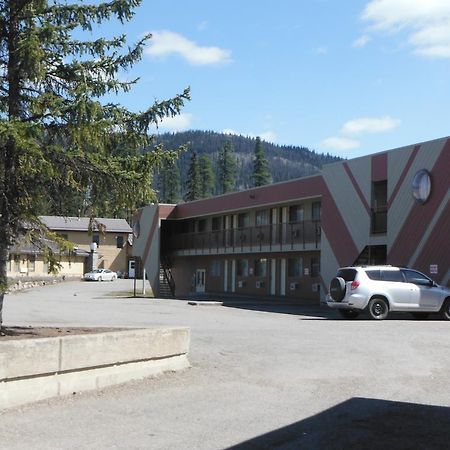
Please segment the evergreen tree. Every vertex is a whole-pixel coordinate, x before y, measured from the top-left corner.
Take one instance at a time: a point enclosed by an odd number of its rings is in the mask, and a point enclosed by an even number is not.
[[[162,203],[178,203],[181,198],[181,191],[180,172],[176,161],[169,160],[164,162],[159,170],[158,170],[156,179],[157,179],[156,185],[158,192],[158,201]]]
[[[237,170],[236,159],[235,159],[232,151],[233,149],[232,145],[230,141],[226,141],[222,146],[219,152],[218,161],[218,194],[224,194],[230,192],[234,190],[236,186],[236,174]]]
[[[198,157],[196,152],[194,150],[191,155],[190,163],[188,171],[187,186],[186,188],[185,201],[190,201],[197,200],[201,198],[201,181],[200,166]]]
[[[150,183],[154,167],[165,158],[175,157],[177,152],[165,153],[161,146],[150,152],[142,154],[141,150],[152,142],[149,127],[167,116],[175,116],[189,97],[189,89],[169,100],[157,102],[142,112],[132,112],[115,103],[105,103],[105,95],[129,91],[137,80],[124,81],[117,76],[120,71],[131,68],[141,57],[144,45],[151,36],[145,36],[132,47],[126,47],[126,35],[111,38],[83,39],[85,32],[90,36],[92,28],[100,25],[103,21],[116,18],[122,23],[131,19],[141,0],[112,0],[87,4],[62,0],[2,0],[0,4],[0,265],[0,325],[3,300],[7,285],[8,248],[22,235],[27,235],[32,242],[40,245],[52,271],[57,269],[57,263],[43,237],[54,237],[38,219],[43,198],[47,198],[50,205],[57,205],[68,191],[76,193],[86,200],[86,210],[92,218],[97,216],[106,200],[117,207],[131,209],[154,198]]]
[[[215,175],[213,170],[211,161],[208,155],[205,154],[200,157],[199,163],[200,169],[200,194],[201,198],[212,197],[215,185]]]
[[[269,169],[263,146],[259,137],[257,137],[254,151],[253,170],[252,174],[253,186],[256,187],[265,185],[271,183],[272,179]]]

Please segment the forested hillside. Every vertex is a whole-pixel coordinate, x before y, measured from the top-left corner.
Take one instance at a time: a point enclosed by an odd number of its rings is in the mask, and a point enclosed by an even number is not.
[[[183,132],[162,134],[157,137],[157,143],[162,143],[167,149],[176,148],[183,144],[188,144],[188,151],[182,154],[177,163],[180,175],[179,183],[181,190],[179,196],[180,200],[185,197],[189,167],[192,153],[196,152],[198,156],[208,155],[214,168],[218,168],[218,160],[221,147],[227,142],[231,143],[233,156],[236,160],[236,177],[235,190],[242,190],[253,186],[252,176],[254,155],[256,139],[248,137],[220,133],[209,131],[187,131]],[[263,147],[273,182],[278,182],[310,175],[317,173],[323,165],[340,160],[339,158],[326,154],[317,153],[305,147],[287,146],[281,146],[262,141]],[[167,178],[163,173],[156,173],[154,183],[155,189],[159,191],[159,198],[161,202],[167,201],[163,179]],[[221,194],[219,187],[214,190],[214,194]],[[170,176],[173,182],[173,169]]]

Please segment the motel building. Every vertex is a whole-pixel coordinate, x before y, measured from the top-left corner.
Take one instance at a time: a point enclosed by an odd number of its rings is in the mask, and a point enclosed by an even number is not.
[[[143,264],[155,296],[162,296],[169,288],[175,296],[227,294],[237,296],[321,302],[327,293],[329,283],[339,267],[354,265],[389,264],[416,268],[443,285],[450,285],[450,138],[448,137],[327,165],[317,175],[177,205],[153,204],[139,210],[135,215],[133,253]]]

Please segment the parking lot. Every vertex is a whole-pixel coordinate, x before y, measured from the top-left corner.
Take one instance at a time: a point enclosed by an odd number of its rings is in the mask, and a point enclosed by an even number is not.
[[[382,322],[371,321],[363,317],[353,321],[342,320],[333,312],[326,309],[267,303],[260,307],[257,302],[242,303],[232,307],[203,305],[191,306],[186,301],[139,298],[129,298],[134,280],[118,280],[111,283],[68,282],[7,296],[4,311],[5,326],[91,326],[144,327],[162,325],[183,325],[191,327],[190,369],[105,390],[52,400],[0,413],[0,448],[17,449],[198,449],[247,448],[313,449],[368,448],[446,448],[450,439],[450,323],[436,320],[416,321],[406,315],[399,315]]]

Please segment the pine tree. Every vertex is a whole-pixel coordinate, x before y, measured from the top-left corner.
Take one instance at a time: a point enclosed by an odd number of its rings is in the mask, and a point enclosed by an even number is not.
[[[185,197],[185,201],[190,201],[197,200],[201,198],[201,182],[200,167],[198,158],[197,154],[194,150],[191,155],[190,163],[188,171],[187,180],[186,192]]]
[[[70,189],[86,200],[86,210],[92,218],[97,216],[106,200],[118,208],[131,208],[148,202],[155,197],[151,187],[151,179],[154,167],[164,159],[175,157],[177,152],[166,153],[160,146],[151,152],[142,153],[141,149],[150,145],[149,126],[168,116],[175,116],[189,97],[189,89],[171,99],[155,103],[143,112],[132,112],[117,104],[104,102],[105,95],[129,91],[138,80],[124,81],[118,77],[119,71],[131,68],[140,58],[145,44],[151,36],[145,36],[132,47],[126,47],[126,36],[122,35],[109,39],[83,40],[85,33],[91,36],[91,30],[107,20],[116,18],[123,23],[131,19],[141,0],[113,0],[88,4],[58,0],[2,0],[0,4],[0,256],[0,321],[4,294],[7,288],[7,271],[8,249],[18,237],[25,234],[34,242],[40,245],[53,270],[57,269],[57,263],[42,237],[51,235],[38,219],[43,197],[55,206]]]
[[[199,163],[200,169],[200,194],[201,198],[212,197],[215,185],[215,175],[213,170],[211,161],[208,155],[205,154],[200,157]]]
[[[263,146],[262,147],[261,139],[257,136],[254,152],[253,169],[252,178],[254,187],[262,186],[271,183],[272,179],[269,169]]]
[[[218,194],[224,194],[230,192],[234,190],[236,186],[236,177],[237,167],[236,160],[233,155],[233,149],[232,145],[230,141],[226,141],[222,146],[219,152],[218,163]]]
[[[181,191],[180,172],[178,166],[175,161],[167,163],[167,169],[166,192],[166,196],[165,201],[166,203],[175,204],[179,202],[181,198]]]

